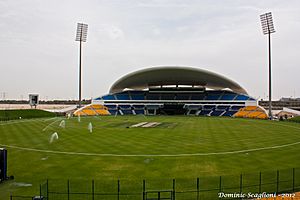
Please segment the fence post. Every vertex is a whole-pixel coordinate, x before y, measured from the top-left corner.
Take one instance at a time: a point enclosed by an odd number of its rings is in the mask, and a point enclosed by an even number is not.
[[[200,181],[198,177],[197,180],[197,200],[199,200],[199,195],[200,197],[199,193],[200,195]]]
[[[295,168],[293,168],[293,174],[292,187],[292,191],[295,192]]]
[[[277,180],[276,191],[278,194],[279,190],[279,170],[277,170]]]
[[[260,171],[259,176],[259,193],[261,193],[262,181],[262,173]]]
[[[47,198],[45,199],[49,200],[49,183],[48,178],[46,184],[47,184],[46,187],[47,193],[46,191]]]
[[[176,193],[175,186],[175,179],[173,179],[173,199],[171,200],[175,200],[175,191]]]
[[[145,196],[146,184],[145,180],[143,180],[143,200],[145,200]]]
[[[222,176],[220,176],[219,181],[219,192],[223,191],[222,190]]]
[[[92,181],[92,200],[94,200],[95,190],[95,184],[93,179]]]
[[[42,193],[42,187],[40,183],[40,193],[39,191],[40,195],[39,195],[41,199]]]
[[[70,180],[68,178],[67,185],[67,193],[68,195],[67,194],[68,200],[70,200]]]
[[[158,193],[158,200],[160,200],[160,190]]]
[[[11,192],[10,195],[10,200],[13,200],[13,197]]]
[[[243,176],[244,175],[240,174],[240,195],[242,193],[243,189]]]
[[[119,200],[120,198],[120,180],[118,180],[118,194],[117,199]]]

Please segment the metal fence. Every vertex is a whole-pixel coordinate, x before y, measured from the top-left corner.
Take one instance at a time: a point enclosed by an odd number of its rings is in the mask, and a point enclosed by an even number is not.
[[[40,185],[40,194],[36,194],[43,197],[43,200],[158,200],[162,199],[177,200],[200,200],[219,199],[220,195],[226,199],[241,199],[243,198],[229,196],[236,194],[244,194],[247,198],[250,193],[254,199],[258,195],[263,194],[267,195],[269,194],[292,193],[296,191],[300,191],[300,168],[293,168],[293,169],[254,173],[245,173],[238,175],[233,175],[213,177],[204,177],[192,179],[150,179],[138,181],[136,180],[92,180],[88,181],[76,180],[53,180],[49,179]],[[25,198],[15,196],[11,196],[11,200],[21,200]]]

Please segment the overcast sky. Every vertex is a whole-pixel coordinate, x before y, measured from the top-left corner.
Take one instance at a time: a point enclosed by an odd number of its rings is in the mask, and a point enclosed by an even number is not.
[[[0,98],[12,99],[28,98],[28,93],[39,93],[41,99],[76,99],[78,95],[78,50],[79,44],[75,41],[76,23],[81,22],[88,23],[89,27],[87,43],[83,44],[83,98],[96,97],[106,93],[115,80],[126,74],[133,71],[153,66],[191,66],[209,70],[224,75],[237,82],[247,90],[249,94],[257,98],[266,98],[268,91],[267,37],[262,34],[259,15],[266,12],[272,11],[276,33],[272,34],[273,78],[274,100],[281,97],[300,96],[300,0],[275,0],[271,1],[257,0],[246,1],[242,0],[207,1],[197,0],[116,0],[73,1],[55,0],[0,0],[0,53],[1,57],[0,68]]]

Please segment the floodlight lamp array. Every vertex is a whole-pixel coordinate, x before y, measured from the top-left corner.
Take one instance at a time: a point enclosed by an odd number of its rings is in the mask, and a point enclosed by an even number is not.
[[[272,14],[273,13],[270,12],[260,15],[261,22],[263,33],[264,35],[273,33],[275,32],[272,16]]]
[[[87,36],[88,24],[81,23],[77,23],[77,29],[75,42],[76,41],[86,42],[87,40]]]

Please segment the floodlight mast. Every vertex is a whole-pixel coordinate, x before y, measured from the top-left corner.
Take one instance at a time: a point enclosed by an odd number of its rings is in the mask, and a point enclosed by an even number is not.
[[[79,95],[78,106],[80,109],[81,105],[81,85],[83,84],[81,84],[82,64],[82,42],[86,42],[87,40],[87,33],[88,25],[83,23],[77,23],[77,28],[76,37],[75,41],[79,41],[80,42],[79,51]]]
[[[268,61],[269,67],[269,119],[273,120],[272,109],[272,96],[271,75],[272,75],[271,72],[271,33],[274,33],[275,31],[271,12],[270,12],[260,15],[261,22],[263,33],[264,35],[268,35],[268,49],[269,57]]]

